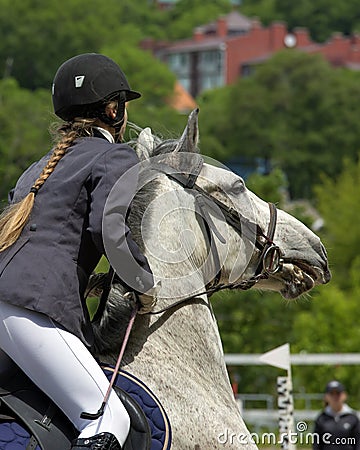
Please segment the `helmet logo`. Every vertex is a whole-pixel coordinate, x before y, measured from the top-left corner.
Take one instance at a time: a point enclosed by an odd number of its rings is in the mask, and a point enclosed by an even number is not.
[[[83,84],[83,82],[85,78],[85,76],[83,75],[78,75],[80,76],[75,76],[75,87],[77,88],[81,88]]]

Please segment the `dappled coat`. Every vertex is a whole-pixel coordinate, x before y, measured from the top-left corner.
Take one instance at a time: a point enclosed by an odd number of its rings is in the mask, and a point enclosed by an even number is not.
[[[83,340],[87,345],[91,345],[93,338],[84,298],[84,292],[90,275],[105,252],[102,233],[102,225],[104,205],[113,186],[128,169],[135,167],[138,162],[135,152],[127,145],[109,143],[106,139],[99,137],[86,137],[78,140],[70,148],[38,192],[30,218],[17,242],[0,254],[0,300],[46,314]],[[132,288],[140,292],[145,292],[153,286],[153,279],[146,259],[132,239],[130,231],[126,224],[126,212],[137,187],[136,169],[131,177],[125,177],[124,186],[117,190],[117,205],[116,224],[111,231],[111,241],[117,245],[112,250],[118,258],[130,271]],[[46,155],[27,169],[19,179],[10,197],[10,202],[17,202],[27,195],[34,182],[39,176],[50,155]]]

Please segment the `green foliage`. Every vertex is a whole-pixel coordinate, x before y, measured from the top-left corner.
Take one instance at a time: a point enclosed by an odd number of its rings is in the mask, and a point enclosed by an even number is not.
[[[226,149],[228,158],[238,155],[266,158],[284,171],[288,179],[291,196],[295,198],[312,196],[312,187],[318,180],[321,172],[334,177],[341,170],[343,157],[347,155],[353,159],[359,150],[360,134],[357,124],[360,119],[360,105],[357,100],[360,95],[360,76],[345,70],[335,70],[319,55],[311,55],[291,50],[278,53],[265,63],[257,67],[252,77],[240,79],[233,85],[203,95],[199,101],[204,119],[201,132],[206,135],[206,142],[210,142],[212,137],[221,143],[221,148]]]
[[[360,81],[358,72],[331,68],[320,56],[286,50],[255,68],[251,77],[241,79],[232,86],[205,92],[197,99],[200,106],[200,145],[202,152],[226,163],[232,156],[270,158],[275,168],[266,178],[256,174],[247,179],[248,186],[264,199],[284,205],[284,190],[288,187],[293,198],[307,197],[314,201],[312,185],[316,185],[316,206],[325,222],[322,237],[328,249],[334,278],[329,285],[315,290],[311,297],[287,303],[278,294],[253,291],[217,294],[213,302],[226,352],[261,353],[289,341],[293,352],[339,352],[358,351],[360,340],[356,317],[360,286],[359,226],[360,168],[358,157],[360,138]],[[172,11],[159,11],[149,0],[109,0],[105,3],[99,0],[13,0],[0,0],[2,38],[0,42],[0,73],[5,76],[0,82],[0,200],[6,200],[7,193],[23,170],[47,151],[51,145],[47,129],[53,119],[50,95],[50,86],[57,67],[68,58],[81,52],[103,52],[117,61],[127,74],[132,88],[143,93],[142,98],[129,104],[129,119],[141,126],[151,126],[155,132],[165,137],[178,136],[187,119],[165,105],[173,90],[175,79],[166,66],[137,47],[142,38],[174,39],[191,37],[194,27],[203,25],[230,11],[230,1],[180,0]],[[324,39],[337,30],[347,32],[359,29],[358,6],[355,0],[345,2],[329,1],[242,0],[241,13],[258,16],[266,23],[279,19],[286,20],[291,27],[308,26],[314,39]],[[346,366],[324,367],[297,367],[293,369],[295,391],[318,392],[329,378],[341,378],[353,393],[360,389],[358,371]],[[242,367],[233,369],[241,374],[241,392],[274,392],[274,379],[280,372],[274,368]],[[291,212],[310,225],[312,220],[306,205],[297,203]]]
[[[277,294],[253,291],[219,294],[213,302],[226,353],[262,353],[289,341],[293,353],[336,353],[357,352],[360,344],[360,330],[357,323],[358,300],[360,295],[360,258],[358,251],[360,244],[360,236],[357,224],[360,220],[360,212],[357,204],[360,196],[360,162],[354,163],[346,160],[343,171],[335,178],[324,177],[316,188],[317,204],[325,223],[322,233],[322,239],[328,250],[333,279],[328,285],[317,288],[310,294],[294,302],[286,302]],[[294,392],[321,392],[327,381],[334,378],[341,379],[352,394],[360,391],[360,376],[353,366],[339,364],[335,366],[293,366]],[[231,373],[240,376],[242,392],[264,392],[273,393],[275,377],[280,373],[274,369],[264,368],[259,376],[258,367],[233,367]],[[351,405],[360,409],[359,399],[350,395]],[[253,184],[253,189],[262,188],[262,182]]]
[[[309,0],[301,0],[297,2],[288,2],[285,0],[275,0],[275,6],[278,11],[282,11],[283,18],[287,20],[290,27],[303,26],[308,27],[311,31],[312,36],[315,40],[322,41],[326,40],[332,32],[339,31],[348,34],[356,30],[359,23],[356,11],[358,7],[358,3],[354,0],[349,0],[345,2],[322,0],[313,1]]]
[[[50,87],[55,71],[62,62],[77,54],[87,52],[100,52],[103,47],[113,47],[134,48],[142,38],[149,37],[160,39],[167,39],[191,36],[193,27],[214,20],[217,16],[230,10],[229,0],[216,0],[204,8],[203,2],[183,0],[178,2],[174,9],[169,11],[161,11],[150,4],[148,0],[124,0],[120,2],[116,0],[107,0],[105,5],[102,0],[64,0],[60,2],[56,0],[0,0],[0,10],[6,13],[0,14],[0,28],[2,32],[0,43],[0,73],[8,72],[17,79],[21,86],[31,89]]]
[[[57,68],[63,61],[76,54],[91,51],[98,51],[105,42],[114,39],[114,29],[119,28],[119,19],[121,12],[118,1],[109,0],[105,8],[101,0],[79,1],[66,0],[59,2],[52,0],[17,0],[13,1],[1,0],[0,7],[2,11],[11,11],[11,14],[0,14],[0,27],[3,31],[3,37],[0,41],[0,61],[4,62],[8,57],[13,59],[11,74],[19,81],[20,85],[32,89],[39,87],[49,88],[55,72]]]
[[[302,313],[296,322],[294,329],[295,336],[298,340],[296,351],[307,347],[309,351],[339,352],[357,352],[360,344],[360,335],[356,320],[358,308],[358,301],[360,293],[360,258],[357,251],[360,243],[360,236],[357,225],[360,218],[360,213],[357,206],[360,190],[360,162],[346,160],[342,172],[335,178],[325,177],[315,191],[317,195],[319,209],[325,221],[325,227],[323,231],[323,239],[328,248],[330,264],[333,272],[333,280],[330,285],[318,291],[308,312]],[[308,385],[308,391],[313,390],[317,380],[323,383],[332,378],[337,378],[343,380],[349,391],[351,404],[356,408],[360,408],[359,400],[353,394],[359,392],[360,384],[360,378],[355,367],[340,364],[335,366],[327,366],[319,368],[316,379],[311,378],[311,373],[309,369],[303,371],[302,375],[303,379]],[[309,343],[309,336],[315,338]]]
[[[331,177],[321,177],[322,184],[318,185],[315,191],[318,198],[318,208],[325,221],[325,226],[326,234],[325,239],[329,252],[329,256],[338,279],[339,284],[345,288],[353,285],[357,276],[357,272],[354,268],[359,266],[360,230],[358,226],[360,215],[357,202],[360,197],[360,160],[355,163],[351,160],[346,160],[343,171],[335,178]],[[349,275],[350,270],[353,270],[351,278]]]
[[[267,24],[272,21],[281,19],[285,21],[290,29],[297,27],[305,27],[309,29],[312,37],[315,41],[321,42],[327,40],[333,32],[341,32],[345,34],[349,34],[353,32],[359,31],[360,22],[358,12],[358,4],[356,0],[341,1],[335,0],[316,0],[318,1],[306,0],[291,1],[285,0],[243,0],[241,10],[246,15],[255,15],[261,18],[262,21]]]
[[[31,92],[20,87],[14,79],[8,78],[0,81],[0,178],[0,200],[7,200],[7,194],[9,189],[13,187],[16,180],[20,175],[22,171],[26,168],[41,155],[45,153],[49,150],[50,140],[47,130],[50,118],[50,101],[49,94],[42,90]]]
[[[294,341],[292,348],[292,352],[313,353],[345,353],[358,352],[360,341],[360,331],[356,320],[358,308],[359,288],[354,288],[346,292],[342,290],[334,282],[315,293],[307,310],[299,312],[294,323],[293,335]],[[339,364],[335,366],[303,367],[297,370],[297,384],[299,388],[309,392],[316,392],[331,379],[341,379],[347,387],[350,393],[360,392],[360,379],[353,367]],[[359,408],[360,404],[358,399],[352,399],[353,406]],[[314,378],[314,371],[317,372]]]
[[[169,10],[167,17],[167,23],[171,23],[171,27],[168,30],[168,38],[175,39],[188,38],[192,36],[193,29],[198,26],[207,24],[211,21],[216,19],[219,15],[228,13],[231,9],[231,5],[229,0],[213,0],[204,4],[204,0],[180,0],[175,5],[173,9]]]
[[[260,18],[262,23],[268,24],[272,21],[277,20],[283,17],[283,13],[276,6],[276,0],[242,0],[241,9],[241,13],[249,17],[256,17]]]
[[[267,175],[263,175],[256,173],[251,174],[248,179],[246,183],[249,189],[255,192],[263,199],[267,201],[275,204],[280,207],[281,207],[284,202],[285,198],[284,197],[287,190],[287,182],[285,174],[280,169],[276,168],[271,173]]]

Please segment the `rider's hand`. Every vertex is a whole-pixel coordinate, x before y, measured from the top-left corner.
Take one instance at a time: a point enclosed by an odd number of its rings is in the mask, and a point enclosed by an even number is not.
[[[157,300],[157,294],[159,290],[160,286],[160,282],[158,282],[158,283],[146,292],[143,294],[138,295],[139,301],[140,299],[141,306],[138,312],[140,314],[146,314],[152,311],[156,304]]]

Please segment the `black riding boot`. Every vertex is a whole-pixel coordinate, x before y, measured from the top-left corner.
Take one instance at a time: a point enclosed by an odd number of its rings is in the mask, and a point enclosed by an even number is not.
[[[87,449],[92,450],[121,450],[121,446],[113,434],[105,432],[89,438],[80,438],[74,441],[73,441],[72,445],[71,450],[83,450]]]

